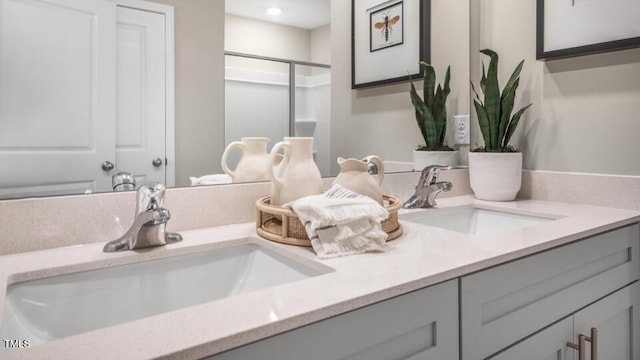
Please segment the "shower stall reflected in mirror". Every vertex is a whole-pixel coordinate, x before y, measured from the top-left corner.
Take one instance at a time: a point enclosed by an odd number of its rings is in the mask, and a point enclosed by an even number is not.
[[[314,137],[314,159],[323,176],[330,176],[330,66],[326,65],[228,52],[225,52],[225,146],[244,137],[267,137],[271,139],[268,150],[276,143],[289,136]],[[228,159],[229,167],[233,169],[242,155],[239,150],[233,150]]]

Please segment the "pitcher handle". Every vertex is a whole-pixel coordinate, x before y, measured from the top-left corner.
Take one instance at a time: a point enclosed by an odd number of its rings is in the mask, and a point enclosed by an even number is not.
[[[235,174],[235,171],[233,171],[228,167],[227,163],[227,159],[229,154],[233,148],[239,147],[243,153],[243,155],[245,150],[244,148],[244,144],[240,141],[233,141],[228,145],[223,153],[221,160],[221,167],[223,171],[227,174],[233,179]]]
[[[378,167],[378,172],[377,177],[378,185],[381,185],[383,181],[384,177],[384,167],[382,159],[377,156],[373,155],[368,156],[361,160],[363,161],[375,163],[374,164]]]
[[[269,157],[269,165],[267,174],[272,182],[278,187],[282,186],[283,182],[283,172],[289,160],[289,145],[284,142],[279,142],[275,144],[271,150]],[[278,174],[276,174],[274,170],[276,162],[276,157],[279,155],[278,152],[282,148],[284,148],[284,156],[280,162],[280,164],[278,167]]]

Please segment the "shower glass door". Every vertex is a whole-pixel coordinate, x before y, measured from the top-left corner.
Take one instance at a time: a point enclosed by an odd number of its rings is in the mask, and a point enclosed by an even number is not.
[[[330,110],[330,69],[317,66],[295,64],[295,109],[294,132],[296,136],[305,136],[314,137],[314,158],[323,176],[330,176]]]
[[[317,64],[227,52],[225,56],[225,146],[244,137],[267,137],[271,139],[269,150],[276,143],[288,136],[314,137],[314,158],[323,176],[330,176],[329,149],[330,145],[330,69],[328,65]],[[228,157],[229,168],[234,168],[241,156],[240,150],[235,150]]]
[[[231,55],[225,55],[225,146],[234,141],[240,140],[241,137],[267,137],[271,139],[269,150],[272,146],[290,133],[290,122],[289,118],[290,104],[289,86],[290,88],[289,63]],[[234,168],[242,155],[239,150],[231,153],[228,159],[229,168]]]

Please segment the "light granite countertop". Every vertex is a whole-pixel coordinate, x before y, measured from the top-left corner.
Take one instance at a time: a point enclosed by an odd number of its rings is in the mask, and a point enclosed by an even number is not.
[[[272,243],[257,237],[254,222],[181,232],[185,241],[163,247],[112,254],[102,253],[103,244],[90,244],[2,256],[0,262],[0,316],[7,286],[11,283],[68,273],[166,257],[250,242],[257,242],[286,256],[292,256],[317,269],[334,269],[323,275],[264,289],[56,340],[43,345],[0,353],[9,358],[49,359],[54,358],[130,359],[163,357],[193,359],[220,352],[409,292],[609,230],[640,221],[640,212],[600,207],[529,200],[500,203],[477,201],[470,195],[439,200],[439,208],[419,211],[434,212],[460,206],[472,206],[557,219],[551,221],[487,236],[473,236],[401,220],[405,233],[399,238],[389,242],[386,251],[324,260],[318,260],[311,249]]]

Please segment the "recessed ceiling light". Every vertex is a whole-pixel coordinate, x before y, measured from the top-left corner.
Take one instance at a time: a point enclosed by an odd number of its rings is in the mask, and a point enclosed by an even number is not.
[[[282,13],[282,9],[274,7],[270,8],[269,8],[266,10],[268,14],[273,15],[278,15]]]

